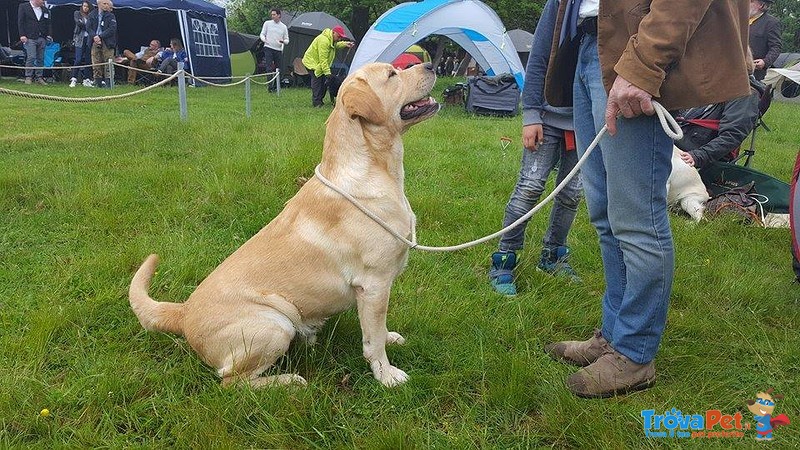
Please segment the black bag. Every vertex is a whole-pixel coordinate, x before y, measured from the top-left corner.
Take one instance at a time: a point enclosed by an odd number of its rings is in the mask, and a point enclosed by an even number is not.
[[[512,74],[502,74],[494,77],[478,76],[468,79],[468,90],[466,104],[466,110],[471,113],[482,115],[501,116],[514,116],[519,113],[520,89]]]

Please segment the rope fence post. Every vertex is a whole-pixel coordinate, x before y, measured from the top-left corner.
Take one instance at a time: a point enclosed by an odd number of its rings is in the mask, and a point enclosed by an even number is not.
[[[186,121],[188,117],[186,93],[186,84],[184,66],[184,62],[178,62],[178,89],[179,95],[180,113],[180,117],[182,121]]]
[[[248,73],[245,79],[245,97],[246,117],[249,118],[251,117],[251,89],[250,74]]]
[[[276,67],[276,93],[279,97],[280,96],[281,90],[281,84],[280,69]]]
[[[113,59],[109,58],[107,63],[108,65],[106,72],[106,73],[109,77],[109,83],[108,87],[113,90],[115,76],[114,75],[114,66]]]

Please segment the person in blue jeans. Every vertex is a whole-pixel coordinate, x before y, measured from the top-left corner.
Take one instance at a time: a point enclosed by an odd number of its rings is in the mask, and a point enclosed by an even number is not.
[[[602,327],[587,341],[562,341],[546,345],[544,349],[552,358],[584,367],[568,377],[565,386],[579,397],[606,397],[651,387],[655,381],[654,360],[665,328],[674,270],[674,248],[667,214],[666,183],[671,170],[672,141],[662,129],[652,103],[655,98],[668,110],[721,102],[748,94],[746,59],[748,3],[719,0],[563,0],[560,11],[563,21],[557,24],[545,87],[546,98],[552,105],[573,105],[578,151],[582,156],[605,124],[609,130],[582,166],[581,176],[590,219],[598,234],[606,286],[602,299]],[[714,55],[714,64],[708,64],[708,55]]]
[[[550,173],[558,165],[559,169],[556,181],[558,185],[576,165],[578,158],[574,144],[572,107],[551,107],[544,101],[544,82],[558,9],[558,0],[548,0],[536,28],[526,69],[525,81],[522,94],[523,120],[523,138],[522,161],[517,183],[506,207],[503,223],[504,228],[513,223],[528,212],[535,206],[543,192]],[[569,263],[570,250],[567,244],[567,236],[575,218],[582,195],[580,177],[576,175],[556,196],[550,214],[549,225],[544,237],[538,268],[545,272],[579,282],[580,278]],[[513,272],[517,263],[517,252],[523,248],[527,220],[503,235],[500,241],[498,251],[492,255],[489,276],[490,282],[495,291],[511,297],[517,293]]]

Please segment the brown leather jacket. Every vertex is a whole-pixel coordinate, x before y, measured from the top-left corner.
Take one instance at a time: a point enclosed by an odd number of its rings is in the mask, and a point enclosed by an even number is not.
[[[745,54],[747,49],[749,4],[748,0],[600,0],[598,22],[598,49],[605,89],[609,91],[618,74],[638,87],[648,92],[668,110],[717,103],[747,95],[749,88]],[[548,102],[555,106],[567,106],[572,103],[571,84],[574,77],[574,63],[577,47],[558,43],[567,0],[562,0],[556,25],[545,91]],[[571,63],[573,77],[568,77]]]

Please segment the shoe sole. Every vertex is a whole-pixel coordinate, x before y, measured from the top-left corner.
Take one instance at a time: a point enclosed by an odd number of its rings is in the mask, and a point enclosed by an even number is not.
[[[656,381],[654,377],[653,379],[646,380],[636,385],[605,393],[595,394],[588,394],[575,392],[570,390],[575,396],[586,399],[608,398],[647,389],[654,386]]]

